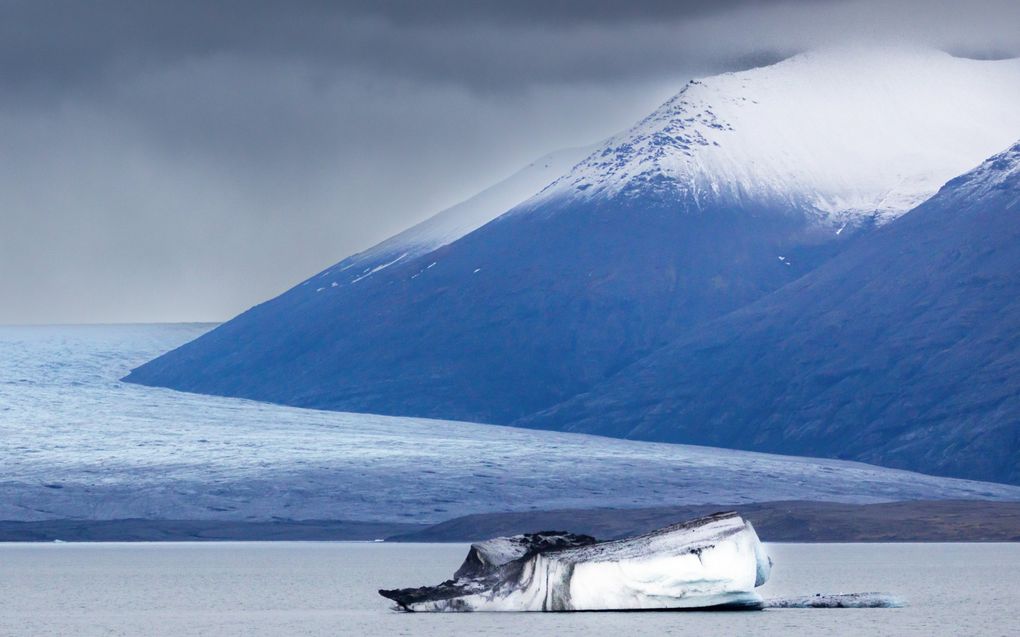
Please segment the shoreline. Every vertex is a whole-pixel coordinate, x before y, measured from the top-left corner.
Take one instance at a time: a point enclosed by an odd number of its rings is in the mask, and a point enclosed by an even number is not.
[[[603,540],[642,533],[682,520],[718,511],[735,510],[753,523],[763,541],[777,543],[904,542],[1020,542],[1020,502],[958,500],[941,501],[907,501],[867,504],[796,501],[678,506],[629,509],[570,509],[526,512],[483,513],[463,516],[435,524],[396,523],[346,520],[279,520],[257,521],[217,520],[149,520],[145,519],[85,520],[0,521],[0,542],[181,542],[280,541],[439,542],[470,542],[497,536],[544,530],[564,530],[592,535]]]

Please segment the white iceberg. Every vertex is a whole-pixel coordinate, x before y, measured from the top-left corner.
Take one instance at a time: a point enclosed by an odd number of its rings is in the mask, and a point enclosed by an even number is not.
[[[378,591],[384,596],[395,601],[399,609],[410,611],[592,611],[615,610],[762,609],[763,600],[754,590],[768,579],[772,564],[751,524],[735,513],[720,513],[630,538],[599,543],[589,536],[552,532],[498,538],[473,545],[465,561],[452,580],[430,587]]]

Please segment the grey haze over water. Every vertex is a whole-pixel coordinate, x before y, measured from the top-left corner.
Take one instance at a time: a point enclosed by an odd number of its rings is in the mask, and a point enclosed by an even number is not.
[[[1006,56],[1020,52],[1020,5],[1013,1],[953,2],[942,1],[716,2],[337,2],[15,2],[0,7],[0,274],[0,323],[222,320],[340,259],[466,197],[552,149],[592,142],[627,126],[696,76],[767,63],[803,48],[861,39],[926,44],[973,56]]]

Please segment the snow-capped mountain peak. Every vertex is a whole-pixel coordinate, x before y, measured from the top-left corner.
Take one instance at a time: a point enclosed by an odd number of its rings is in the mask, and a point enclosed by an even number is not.
[[[812,210],[825,220],[838,224],[870,217],[886,222],[932,196],[944,182],[977,164],[1015,139],[1020,131],[1020,60],[983,61],[960,58],[936,50],[846,47],[803,53],[771,66],[695,80],[648,117],[610,140],[538,196],[542,200],[552,197],[587,198],[597,196],[660,196],[681,206],[698,209],[711,200],[770,202]]]
[[[993,192],[1007,190],[1019,191],[1018,182],[1020,182],[1020,142],[1016,142],[1011,148],[990,158],[972,171],[949,182],[945,189],[952,192],[954,196],[971,200],[977,200]],[[1008,207],[1020,206],[1020,192],[1017,197]]]
[[[885,47],[841,47],[803,53],[771,66],[693,80],[662,106],[628,130],[593,146],[564,149],[544,156],[489,189],[315,275],[303,284],[313,291],[325,291],[364,280],[382,269],[409,261],[459,239],[509,211],[530,211],[553,199],[585,199],[608,196],[657,197],[670,205],[697,211],[719,200],[729,204],[809,211],[840,233],[848,226],[873,218],[882,223],[896,217],[933,195],[947,180],[967,171],[1020,136],[1020,60],[983,61],[960,58],[935,50]]]

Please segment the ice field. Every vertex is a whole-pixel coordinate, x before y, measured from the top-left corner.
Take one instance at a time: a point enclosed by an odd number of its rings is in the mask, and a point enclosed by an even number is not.
[[[436,522],[467,513],[554,508],[627,507],[797,499],[867,502],[888,500],[961,498],[1020,499],[1020,487],[942,478],[848,462],[798,458],[679,445],[658,444],[467,423],[306,410],[240,400],[188,394],[122,383],[118,379],[133,367],[202,333],[209,325],[0,327],[0,520],[160,518],[258,520],[277,518]]]

